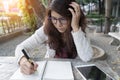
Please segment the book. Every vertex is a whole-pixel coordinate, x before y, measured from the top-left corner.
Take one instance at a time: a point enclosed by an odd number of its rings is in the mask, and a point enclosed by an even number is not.
[[[74,80],[74,78],[72,70],[71,62],[67,61],[40,61],[36,63],[39,65],[36,72],[30,75],[26,75],[21,73],[20,70],[20,68],[18,68],[18,70],[11,76],[10,80]]]

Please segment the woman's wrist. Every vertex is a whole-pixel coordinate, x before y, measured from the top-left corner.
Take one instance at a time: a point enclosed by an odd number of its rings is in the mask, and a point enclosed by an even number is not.
[[[77,32],[79,29],[79,27],[75,27],[77,28],[73,28],[73,32]]]

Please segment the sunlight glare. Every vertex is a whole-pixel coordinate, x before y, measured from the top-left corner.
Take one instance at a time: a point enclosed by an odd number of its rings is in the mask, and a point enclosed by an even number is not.
[[[18,8],[17,3],[18,5],[18,0],[2,0],[3,8],[3,9],[6,13],[11,12],[18,12]]]
[[[3,1],[3,5],[4,5],[5,12],[9,12],[9,5],[8,1]]]

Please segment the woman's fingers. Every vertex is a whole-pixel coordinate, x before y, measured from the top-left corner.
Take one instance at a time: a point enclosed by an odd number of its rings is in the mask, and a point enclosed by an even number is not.
[[[35,62],[34,65],[35,63],[34,67],[29,61],[24,61],[26,62],[21,63],[20,68],[22,73],[26,74],[30,74],[34,73],[37,69],[37,65],[38,66]]]
[[[70,6],[73,7],[73,9],[72,8],[69,8],[70,12],[72,13],[73,17],[77,18],[79,20],[80,19],[80,7],[79,4],[76,3],[76,2],[72,2],[71,4],[69,4]],[[73,10],[74,9],[74,10]]]
[[[34,73],[34,71],[24,67],[20,67],[21,72],[24,74],[28,75]]]
[[[68,8],[68,9],[71,13],[72,15],[71,26],[74,32],[78,31],[79,27],[80,13],[80,8],[79,4],[78,4],[75,2],[71,2],[71,4],[68,4],[72,7],[74,8]]]
[[[74,12],[77,14],[80,13],[80,7],[77,3],[73,2],[69,5],[72,6],[74,8]]]
[[[71,8],[67,9],[71,12],[73,17],[75,16],[75,13],[73,9]]]
[[[80,7],[79,4],[75,3],[77,2],[72,2],[74,8],[76,8],[76,11],[79,12],[80,11]]]
[[[38,64],[34,62],[34,70],[36,71],[38,67]]]

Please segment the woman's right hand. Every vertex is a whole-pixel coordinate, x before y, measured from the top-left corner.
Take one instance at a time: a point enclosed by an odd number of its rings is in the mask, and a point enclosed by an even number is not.
[[[34,62],[32,63],[35,65],[33,65],[23,56],[21,59],[19,65],[20,63],[20,69],[22,73],[28,75],[33,73],[37,70],[38,64]]]

